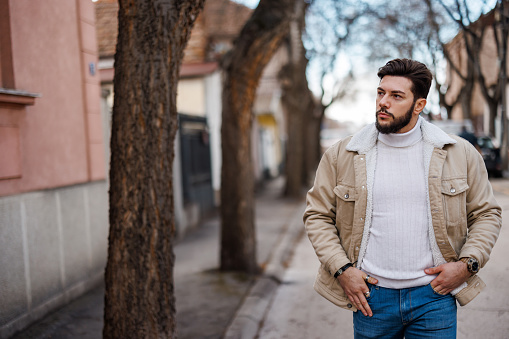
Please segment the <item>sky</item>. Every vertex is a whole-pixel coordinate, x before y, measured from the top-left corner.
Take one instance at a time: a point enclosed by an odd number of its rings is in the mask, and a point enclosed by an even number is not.
[[[244,5],[251,8],[255,8],[259,2],[259,0],[232,0],[236,2]]]
[[[364,74],[358,75],[355,81],[352,85],[355,92],[355,95],[338,100],[330,106],[325,115],[329,118],[344,122],[350,122],[360,127],[364,125],[375,121],[375,107],[376,91],[379,81],[375,69],[371,72],[367,70]]]

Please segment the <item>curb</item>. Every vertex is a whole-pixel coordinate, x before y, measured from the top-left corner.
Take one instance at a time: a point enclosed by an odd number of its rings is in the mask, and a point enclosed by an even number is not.
[[[289,222],[287,226],[282,232],[284,233],[281,240],[275,248],[267,264],[263,274],[258,278],[240,306],[227,329],[223,338],[228,339],[255,339],[266,314],[271,304],[274,295],[282,281],[285,273],[287,264],[291,257],[296,243],[304,233],[304,229],[302,220],[302,216],[304,209],[304,203],[299,203],[296,212]]]

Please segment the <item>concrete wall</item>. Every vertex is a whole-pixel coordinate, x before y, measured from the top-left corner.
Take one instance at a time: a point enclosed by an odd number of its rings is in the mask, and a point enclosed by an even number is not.
[[[108,199],[106,182],[102,181],[0,198],[0,265],[0,301],[0,338],[6,338],[52,310],[75,298],[102,280],[107,257],[108,221]]]

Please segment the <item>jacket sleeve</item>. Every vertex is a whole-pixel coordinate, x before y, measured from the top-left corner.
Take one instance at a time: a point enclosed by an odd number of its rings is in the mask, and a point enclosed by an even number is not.
[[[467,224],[468,228],[466,241],[461,250],[459,257],[473,257],[477,259],[482,268],[489,259],[491,251],[499,235],[502,222],[501,214],[502,212],[501,208],[495,199],[491,185],[488,179],[488,175],[482,157],[476,149],[467,145],[465,148],[467,158],[468,172],[468,183],[469,187],[466,199],[467,217]]]
[[[337,158],[339,143],[327,150],[320,161],[316,174],[314,184],[307,194],[307,204],[303,219],[307,234],[319,260],[325,269],[332,275],[341,267],[350,262],[344,249],[341,244],[336,225],[336,196],[334,192],[337,177],[336,168]]]

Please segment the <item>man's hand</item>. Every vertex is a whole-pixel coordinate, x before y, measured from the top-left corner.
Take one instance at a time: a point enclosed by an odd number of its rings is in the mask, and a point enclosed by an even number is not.
[[[445,295],[449,293],[466,281],[471,277],[471,275],[467,268],[467,264],[463,262],[460,261],[456,262],[451,262],[437,266],[437,267],[425,269],[425,273],[430,275],[437,274],[439,275],[431,282],[431,286],[434,290],[436,292],[440,294]]]
[[[354,267],[350,267],[342,274],[337,278],[341,286],[345,292],[352,304],[356,306],[358,310],[362,312],[366,316],[372,316],[373,314],[365,297],[365,293],[369,292],[369,289],[366,283],[365,279],[367,275],[360,270]],[[378,283],[377,279],[370,277],[368,281],[370,284],[374,284]]]

